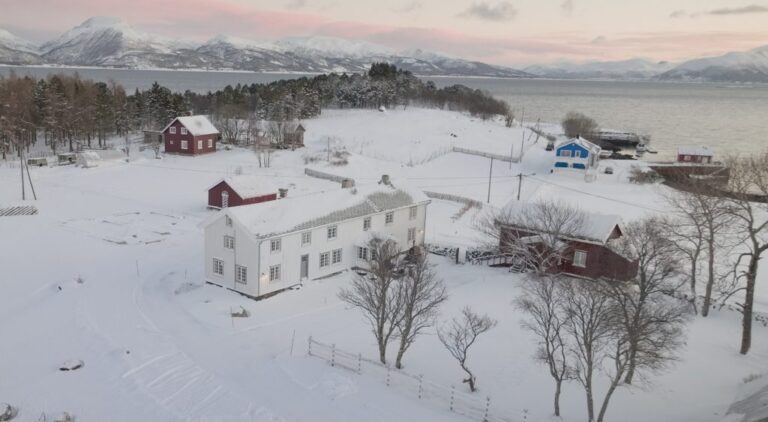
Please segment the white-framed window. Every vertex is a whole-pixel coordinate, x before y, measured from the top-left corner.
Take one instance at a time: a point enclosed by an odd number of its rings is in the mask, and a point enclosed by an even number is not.
[[[334,239],[336,238],[338,233],[337,234],[338,229],[336,225],[332,225],[334,226],[329,226],[327,229],[327,237],[330,241],[330,239]]]
[[[172,134],[176,134],[176,127],[172,126],[169,129],[169,133]]]
[[[228,191],[222,191],[221,196],[221,197],[222,208],[227,208],[228,206],[228,201],[229,195]],[[231,224],[227,224],[230,225],[231,227]]]
[[[183,150],[187,150],[188,148],[188,141],[186,140],[182,140],[181,143],[181,149]]]
[[[385,224],[387,224],[388,225],[393,223],[394,219],[394,212],[389,212],[385,214]]]
[[[226,216],[225,217],[225,222],[226,226],[231,227],[232,225],[232,219],[228,215]]]
[[[247,284],[247,267],[239,265],[235,265],[236,282],[243,284]]]
[[[582,267],[582,268],[586,267],[587,257],[587,253],[586,251],[576,250],[574,253],[573,261],[573,265],[577,267]]]
[[[212,139],[208,139],[208,148],[212,148],[213,146],[213,139],[211,138]]]
[[[213,258],[213,273],[217,275],[223,275],[224,273],[224,261],[220,259],[216,258]]]
[[[364,231],[368,231],[370,229],[371,225],[371,217],[365,217],[363,221],[363,229]]]
[[[185,127],[181,127],[181,133],[182,135],[186,135],[188,133],[186,128]]]
[[[358,259],[365,260],[369,259],[368,258],[368,248],[364,247],[358,247]]]
[[[224,247],[227,249],[234,249],[235,247],[235,238],[232,236],[225,235],[224,238]]]
[[[342,262],[342,249],[337,249],[332,251],[332,264],[337,264]]]
[[[203,140],[198,140],[197,143],[197,149],[199,150],[203,149]]]
[[[414,241],[415,241],[416,237],[416,228],[409,228],[408,230],[407,239],[409,242]]]
[[[684,155],[683,157],[683,161],[689,161],[691,160],[691,156],[689,155]]]
[[[311,238],[312,233],[308,231],[309,232],[303,232],[301,235],[301,245],[303,246],[310,245],[311,243]]]
[[[170,140],[170,145],[174,145],[174,141],[172,140]]]
[[[319,265],[321,268],[330,266],[330,252],[325,252],[320,254],[319,259]]]
[[[370,255],[370,259],[373,261],[375,261],[377,258],[377,249],[374,248],[369,250]]]
[[[272,239],[270,242],[270,251],[274,253],[277,252],[281,251],[281,239]]]
[[[409,219],[412,220],[416,219],[418,212],[418,208],[415,206],[413,206],[409,208]]]
[[[571,157],[571,151],[569,150],[561,150],[559,155],[563,157]]]
[[[272,281],[279,281],[281,278],[281,268],[280,263],[276,265],[270,266],[269,271],[269,280]]]

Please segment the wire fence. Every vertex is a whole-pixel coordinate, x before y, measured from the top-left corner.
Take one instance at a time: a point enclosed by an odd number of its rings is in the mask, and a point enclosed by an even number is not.
[[[453,152],[484,157],[487,158],[491,158],[502,161],[509,162],[519,162],[519,157],[513,157],[505,155],[496,154],[475,150],[464,148],[456,147],[452,147]]]
[[[512,422],[511,418],[503,417],[494,411],[490,397],[470,394],[459,390],[454,386],[447,387],[429,380],[420,375],[415,375],[389,367],[378,362],[365,358],[360,354],[351,353],[340,349],[335,346],[322,343],[317,341],[310,336],[308,342],[308,355],[327,361],[331,366],[342,368],[372,378],[378,379],[387,386],[403,394],[424,402],[433,407],[450,411],[480,422]]]

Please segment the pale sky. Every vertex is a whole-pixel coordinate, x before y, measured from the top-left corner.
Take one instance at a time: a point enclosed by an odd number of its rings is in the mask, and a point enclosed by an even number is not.
[[[258,40],[268,40],[290,36],[325,35],[372,42],[397,49],[418,48],[496,64],[513,66],[560,61],[617,60],[638,57],[675,61],[739,50],[745,50],[768,44],[768,0],[383,0],[17,0],[0,0],[0,27],[37,42],[48,40],[92,16],[115,16],[123,18],[138,29],[172,38],[203,41],[219,33]]]

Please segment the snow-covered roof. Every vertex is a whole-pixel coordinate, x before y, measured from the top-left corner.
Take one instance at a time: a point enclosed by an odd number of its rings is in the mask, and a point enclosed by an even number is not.
[[[185,116],[177,117],[166,126],[161,132],[165,132],[174,122],[178,121],[194,136],[201,136],[215,134],[219,134],[218,130],[205,115],[196,115],[194,116]]]
[[[557,150],[563,147],[571,144],[575,144],[580,146],[596,154],[599,154],[602,148],[580,136],[576,138],[572,138],[564,142],[557,146]]]
[[[281,234],[308,229],[376,213],[429,202],[428,197],[421,191],[398,181],[393,181],[390,185],[374,183],[345,189],[340,188],[303,195],[257,204],[228,208],[223,211],[255,237],[261,239]],[[210,224],[211,220],[205,223]]]
[[[706,146],[679,146],[678,149],[678,154],[681,155],[707,156],[710,157],[714,156],[713,151]]]
[[[209,190],[222,182],[226,182],[241,198],[248,198],[256,196],[265,195],[278,192],[278,189],[288,187],[275,183],[274,178],[266,176],[248,175],[237,175],[220,179],[214,184],[207,189]]]
[[[618,225],[621,231],[622,220],[620,216],[616,215],[579,211],[582,215],[583,223],[575,232],[569,234],[572,239],[595,243],[606,244],[614,230]],[[523,230],[527,229],[535,231],[537,229],[523,226],[525,223],[519,224],[515,224],[515,215],[526,213],[534,205],[530,202],[512,201],[503,208],[503,215],[509,216],[510,221],[505,222],[507,225],[516,227]]]

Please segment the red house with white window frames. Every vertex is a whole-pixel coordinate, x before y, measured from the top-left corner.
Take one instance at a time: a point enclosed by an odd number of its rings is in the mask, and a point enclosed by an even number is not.
[[[682,146],[678,148],[677,161],[681,163],[704,164],[711,164],[714,154],[712,150],[705,146]]]
[[[196,155],[215,152],[220,133],[207,117],[200,115],[194,116],[184,116],[175,118],[171,123],[162,130],[162,135],[164,140],[165,152],[170,153],[186,155]]]
[[[623,235],[621,228],[620,217],[608,215],[584,213],[583,227],[567,237],[561,239],[566,258],[551,271],[580,278],[626,281],[634,279],[638,271],[638,262],[622,255],[612,244]],[[501,225],[500,247],[502,251],[516,239],[531,238],[530,246],[535,247],[537,234],[534,229],[508,224]]]
[[[284,197],[287,192],[287,190],[278,187],[263,176],[241,175],[223,178],[208,189],[208,207],[213,208],[225,208],[271,201],[279,198],[281,190]]]

